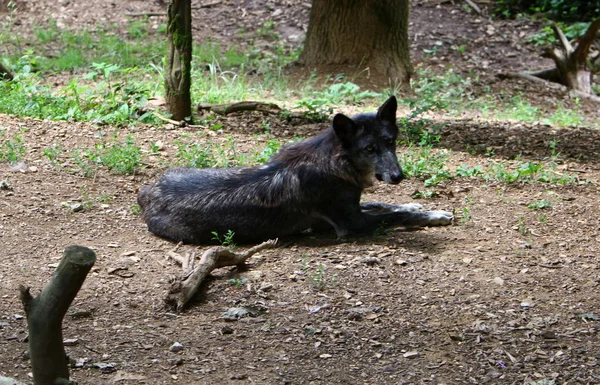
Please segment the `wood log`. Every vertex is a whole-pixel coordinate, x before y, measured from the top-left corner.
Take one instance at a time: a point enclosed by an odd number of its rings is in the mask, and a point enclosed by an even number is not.
[[[69,379],[68,360],[63,346],[62,321],[70,305],[74,299],[96,259],[96,255],[91,249],[80,246],[69,246],[64,250],[63,257],[51,280],[37,297],[33,298],[28,287],[19,286],[20,298],[24,306],[28,323],[30,356],[34,381],[34,385],[43,385],[66,384],[71,383]]]

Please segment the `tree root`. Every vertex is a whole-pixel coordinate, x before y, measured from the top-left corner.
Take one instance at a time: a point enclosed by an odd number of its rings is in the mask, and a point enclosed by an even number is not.
[[[228,104],[201,104],[197,107],[199,111],[205,110],[209,110],[214,112],[220,115],[227,115],[235,112],[244,111],[257,111],[262,112],[268,114],[278,114],[282,112],[282,110],[278,105],[271,103],[265,103],[254,101],[245,101],[243,102],[239,102]]]
[[[574,96],[593,101],[593,102],[600,103],[600,97],[595,95],[586,93],[575,89],[570,89],[566,86],[559,83],[552,82],[552,81],[539,76],[536,76],[535,73],[502,73],[497,75],[500,79],[513,78],[523,79],[539,83],[542,83],[549,86],[562,89],[573,94]],[[544,71],[538,71],[541,72],[551,72],[551,70],[546,70]]]

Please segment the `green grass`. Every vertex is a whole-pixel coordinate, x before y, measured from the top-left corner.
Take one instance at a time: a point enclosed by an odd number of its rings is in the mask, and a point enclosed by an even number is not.
[[[541,200],[534,201],[529,204],[528,203],[528,208],[532,210],[537,210],[550,209],[552,206],[551,202],[545,199],[541,199]]]
[[[24,145],[25,141],[24,137],[25,131],[16,132],[11,135],[4,129],[0,127],[0,162],[6,162],[10,164],[14,164],[24,159],[26,152]]]
[[[236,247],[236,243],[234,241],[235,232],[231,231],[233,230],[228,230],[225,234],[219,235],[215,230],[211,233],[213,236],[211,239],[217,242],[223,246],[234,249]]]
[[[311,266],[308,259],[308,255],[304,254],[301,260],[301,270],[306,277],[309,283],[314,290],[321,291],[325,289],[326,287],[335,285],[336,275],[328,275],[326,269],[324,265],[320,263],[315,267]]]
[[[460,74],[451,69],[443,73],[437,73],[425,67],[417,67],[415,77],[411,84],[414,92],[414,97],[403,99],[402,103],[408,106],[419,115],[424,112],[441,110],[450,115],[455,115],[465,112],[473,111],[482,116],[504,120],[515,120],[529,122],[541,121],[548,124],[562,126],[582,125],[586,122],[585,115],[581,110],[576,99],[574,107],[568,108],[561,104],[553,111],[547,113],[530,102],[525,95],[519,94],[507,98],[504,93],[491,93],[490,87],[481,87],[482,92],[476,95],[474,85],[479,81],[476,75],[468,74]]]
[[[501,109],[496,109],[495,116],[500,119],[525,121],[530,122],[540,120],[541,116],[542,116],[539,108],[532,105],[521,95],[517,95],[510,98],[508,105],[501,106]]]
[[[404,174],[409,177],[424,179],[425,188],[439,184],[445,179],[451,179],[454,175],[448,170],[446,165],[449,159],[449,152],[446,150],[435,150],[430,146],[424,146],[422,147],[414,146],[408,148],[406,152],[399,154],[398,158],[399,162],[402,166]]]
[[[10,164],[14,164],[24,159],[26,152],[24,145],[24,132],[17,132],[11,135],[8,134],[5,129],[0,128],[0,162],[7,162]]]
[[[586,180],[580,180],[577,175],[559,172],[557,164],[553,161],[539,162],[528,161],[524,162],[495,161],[491,159],[485,164],[479,164],[472,167],[462,164],[457,167],[449,167],[450,154],[448,150],[434,148],[430,145],[418,146],[413,145],[397,155],[406,177],[423,180],[425,187],[435,186],[457,177],[478,178],[488,182],[511,184],[516,183],[532,183],[537,182],[558,185],[576,185],[590,183]]]
[[[0,113],[28,116],[41,119],[80,121],[90,121],[103,124],[122,125],[137,122],[156,123],[156,118],[145,110],[148,98],[158,91],[149,84],[139,80],[142,76],[138,68],[121,69],[121,67],[104,63],[94,63],[91,71],[84,75],[74,78],[64,87],[55,89],[44,83],[44,76],[39,72],[32,72],[31,56],[27,55],[21,58],[19,71],[14,81],[0,83]]]
[[[104,140],[96,144],[93,148],[85,149],[76,149],[71,152],[71,156],[78,168],[73,170],[80,173],[86,177],[91,177],[95,174],[98,167],[103,166],[107,168],[114,173],[119,174],[133,174],[142,167],[143,158],[140,147],[136,145],[132,135],[128,135],[124,141],[119,141],[115,134],[112,139],[108,141]]]
[[[551,26],[552,21],[547,21],[546,25],[538,32],[529,36],[525,41],[536,46],[549,46],[554,45],[557,41],[553,30]],[[569,40],[573,40],[582,37],[591,24],[590,22],[579,22],[571,24],[566,24],[561,22],[557,22],[558,26]]]

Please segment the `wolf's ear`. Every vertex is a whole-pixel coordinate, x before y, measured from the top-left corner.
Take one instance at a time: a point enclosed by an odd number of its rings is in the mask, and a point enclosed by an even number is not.
[[[395,124],[396,122],[396,118],[397,102],[396,97],[392,95],[386,101],[377,111],[377,119],[391,122]]]
[[[350,118],[345,115],[339,113],[334,116],[333,121],[333,127],[336,134],[343,142],[347,143],[353,140],[358,130],[357,124]]]

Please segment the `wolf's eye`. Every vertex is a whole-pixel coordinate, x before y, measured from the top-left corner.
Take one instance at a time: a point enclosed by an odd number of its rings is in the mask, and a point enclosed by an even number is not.
[[[372,152],[374,151],[374,147],[371,145],[368,146],[364,149],[368,152]]]

